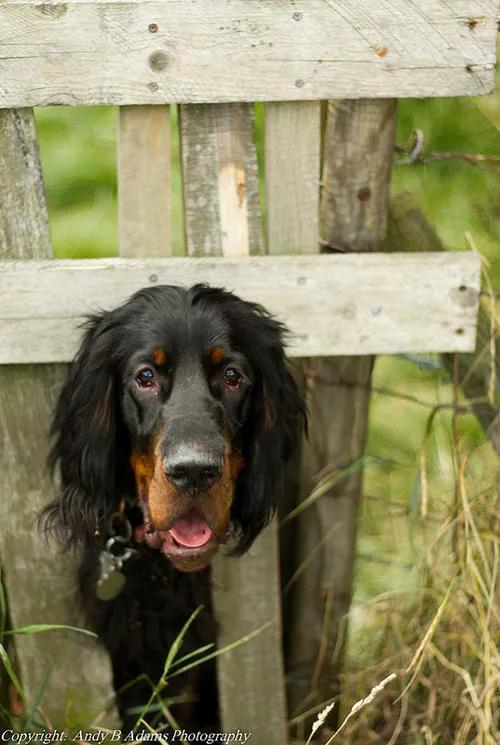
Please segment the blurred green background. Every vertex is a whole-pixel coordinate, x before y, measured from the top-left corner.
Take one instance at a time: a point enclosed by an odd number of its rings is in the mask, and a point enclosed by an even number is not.
[[[453,400],[447,373],[438,367],[420,367],[407,359],[380,356],[375,366],[374,385],[427,401],[429,406],[416,404],[395,395],[374,394],[370,417],[368,454],[377,460],[365,470],[365,498],[362,512],[351,629],[356,638],[354,666],[359,666],[363,659],[370,661],[377,635],[377,620],[370,611],[372,601],[383,593],[416,592],[420,579],[418,569],[427,542],[433,538],[435,527],[449,508],[453,490],[453,462],[450,441],[450,413],[443,409],[433,420],[430,434],[426,431],[433,405]],[[36,113],[55,256],[81,258],[117,255],[116,112],[115,108],[37,109]],[[470,248],[465,237],[469,232],[478,250],[488,259],[496,292],[500,290],[500,162],[496,172],[475,167],[457,159],[418,165],[395,166],[392,190],[411,190],[448,249],[460,250]],[[398,117],[398,144],[406,145],[413,131],[420,128],[425,136],[425,151],[452,151],[500,154],[500,96],[498,92],[488,99],[401,100]],[[172,117],[173,155],[175,168],[173,249],[177,254],[182,248],[182,207],[176,111]],[[459,437],[469,448],[480,447],[485,437],[471,416],[461,418]],[[429,516],[422,517],[422,453],[425,457],[425,477],[430,497]],[[491,475],[486,459],[479,464],[479,488],[489,488]],[[260,106],[257,117],[257,142],[261,155],[263,139],[263,110]]]

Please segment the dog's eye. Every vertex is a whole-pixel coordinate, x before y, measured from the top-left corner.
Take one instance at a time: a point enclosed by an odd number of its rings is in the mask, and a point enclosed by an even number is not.
[[[140,388],[149,388],[153,386],[156,382],[154,373],[151,368],[142,368],[136,376],[136,380],[137,384]]]
[[[242,379],[242,375],[236,368],[232,367],[227,367],[224,373],[224,382],[226,386],[231,389],[235,389],[239,388]]]

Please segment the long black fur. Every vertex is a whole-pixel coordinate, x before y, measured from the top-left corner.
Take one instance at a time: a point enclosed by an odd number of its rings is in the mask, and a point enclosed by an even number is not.
[[[120,710],[126,726],[136,720],[127,711],[142,704],[149,698],[149,681],[158,682],[167,651],[192,611],[202,603],[205,608],[191,627],[182,649],[185,653],[215,641],[215,626],[210,609],[209,568],[188,575],[176,570],[165,557],[143,543],[134,546],[139,553],[123,565],[127,580],[124,591],[113,601],[100,602],[95,595],[99,554],[109,535],[110,524],[123,498],[127,502],[126,515],[134,527],[143,519],[136,503],[134,478],[130,463],[132,436],[146,437],[144,424],[138,424],[134,434],[124,420],[125,381],[129,364],[142,351],[161,343],[169,349],[182,349],[188,338],[194,356],[204,337],[215,340],[222,338],[247,361],[252,373],[252,387],[232,426],[245,463],[237,481],[231,515],[238,537],[233,553],[245,553],[274,513],[282,486],[284,464],[293,449],[300,422],[305,419],[303,406],[285,360],[284,345],[287,330],[260,306],[243,301],[223,290],[197,285],[188,290],[167,285],[143,289],[117,309],[90,317],[78,352],[69,370],[56,407],[52,430],[54,441],[49,464],[60,471],[61,491],[57,499],[47,506],[41,519],[65,544],[84,543],[84,555],[80,575],[83,606],[90,624],[98,632],[111,655]],[[175,680],[180,684],[167,686],[167,696],[192,689],[199,703],[172,708],[186,726],[193,728],[212,727],[216,722],[216,687],[213,666],[206,664]]]

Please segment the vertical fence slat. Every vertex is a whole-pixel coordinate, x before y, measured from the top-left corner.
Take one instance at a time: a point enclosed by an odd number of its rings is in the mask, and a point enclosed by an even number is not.
[[[257,636],[218,658],[218,671],[222,725],[227,730],[237,729],[252,732],[252,741],[269,745],[284,745],[287,741],[279,592],[279,578],[276,523],[274,521],[255,543],[248,555],[237,559],[221,556],[213,564],[213,599],[219,625],[219,648],[239,639],[270,621],[274,622]],[[259,214],[257,162],[253,137],[253,114],[251,105],[231,104],[214,106],[182,106],[180,114],[187,245],[189,255],[246,255],[260,252],[262,245]]]
[[[267,235],[268,251],[275,254],[308,254],[318,252],[319,225],[320,102],[295,103],[287,102],[266,104],[265,125],[265,168]]]
[[[265,118],[265,161],[267,238],[269,254],[312,254],[318,252],[319,238],[319,190],[320,168],[320,102],[296,103],[267,103]],[[295,681],[293,665],[300,654],[301,646],[290,649],[290,626],[293,596],[287,591],[283,598],[285,663],[287,668],[287,686],[288,698],[292,706],[296,698],[294,694]],[[303,484],[299,457],[289,463],[283,503],[280,507],[280,515],[284,515],[295,507],[307,484]],[[296,533],[296,523],[282,528],[280,532],[280,544],[281,562],[285,586],[297,568],[297,560],[295,547]],[[313,548],[320,539],[320,525],[314,506],[303,519]],[[317,559],[308,564],[306,574],[307,584],[319,585],[321,565]],[[304,392],[304,361],[297,360],[293,369],[298,384]]]
[[[30,258],[41,259],[50,258],[52,252],[46,204],[33,115],[31,109],[14,109],[0,112],[0,249],[2,258]]]
[[[310,489],[326,471],[331,471],[359,462],[352,471],[317,501],[314,509],[306,510],[296,526],[296,560],[299,565],[317,545],[317,526],[323,537],[330,534],[317,554],[322,558],[319,584],[306,575],[294,587],[290,639],[290,665],[294,682],[291,704],[295,708],[306,700],[306,707],[327,700],[338,693],[338,680],[342,662],[343,632],[351,594],[358,508],[362,482],[362,465],[359,461],[364,452],[369,404],[368,388],[373,364],[373,357],[334,357],[310,360],[307,378],[307,394],[310,411],[310,437],[303,453],[303,477]],[[390,175],[393,154],[396,105],[392,100],[356,100],[329,102],[324,143],[320,229],[322,250],[373,251],[380,247],[386,233]]]
[[[253,135],[253,118],[247,105],[198,105],[180,107],[180,122],[187,251],[189,255],[213,255],[236,256],[257,254],[262,253],[262,233],[260,223],[258,171]]]
[[[120,253],[123,257],[165,256],[171,253],[171,220],[172,216],[171,171],[170,111],[168,106],[125,106],[118,109],[118,181],[119,203],[119,231]]]
[[[7,589],[11,621],[14,628],[39,623],[85,626],[77,605],[76,557],[72,554],[61,555],[57,547],[40,537],[34,525],[37,513],[54,495],[55,489],[46,467],[49,422],[63,370],[61,365],[21,365],[0,367],[0,451],[2,455],[0,474],[0,555],[3,568],[3,581]],[[75,632],[59,631],[15,638],[16,650],[27,706],[33,705],[47,677],[48,682],[40,705],[54,727],[87,725],[112,697],[111,674],[108,659],[95,640]],[[47,214],[32,110],[0,111],[0,258],[49,258],[51,253]],[[105,722],[111,726],[116,722],[113,709]]]

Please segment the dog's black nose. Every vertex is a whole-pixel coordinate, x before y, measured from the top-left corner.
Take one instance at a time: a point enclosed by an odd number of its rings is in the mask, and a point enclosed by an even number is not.
[[[164,471],[169,481],[179,490],[192,491],[205,491],[222,477],[223,463],[213,455],[203,452],[187,450],[183,448],[165,457],[163,461]]]

